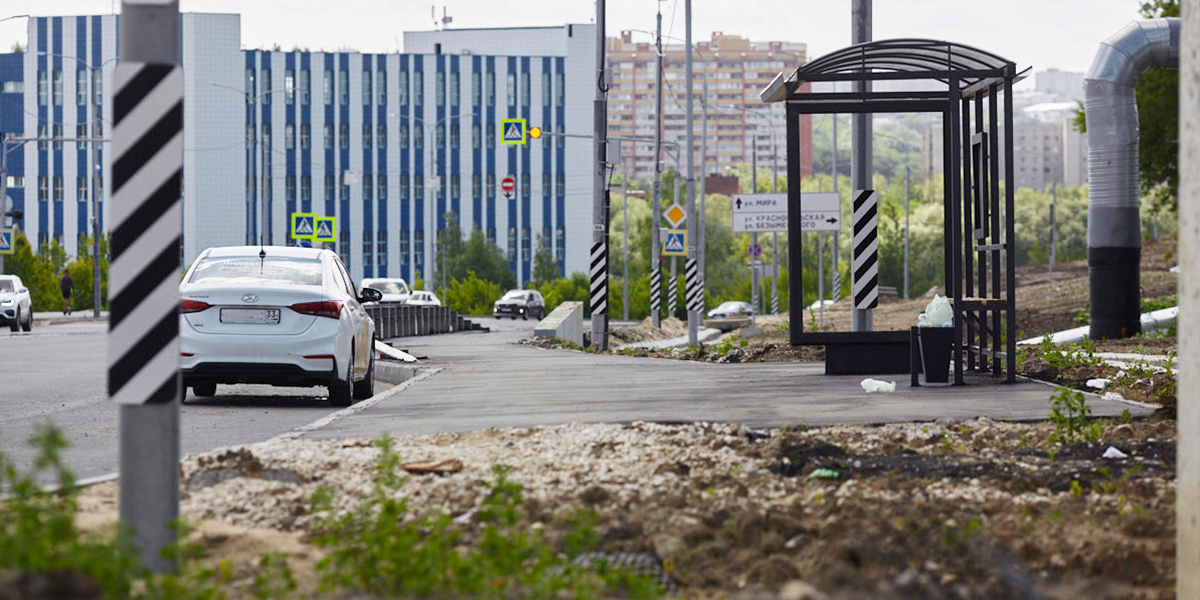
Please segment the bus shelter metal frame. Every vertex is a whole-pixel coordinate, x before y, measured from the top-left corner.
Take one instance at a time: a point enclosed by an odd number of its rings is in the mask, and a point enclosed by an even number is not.
[[[1007,382],[1015,381],[1016,338],[1015,309],[1015,254],[1013,161],[1013,85],[1025,77],[1029,70],[1018,72],[1015,63],[986,51],[951,42],[920,39],[890,39],[854,45],[813,60],[790,73],[781,72],[762,94],[764,102],[786,102],[787,161],[788,185],[789,240],[800,241],[802,208],[799,115],[932,112],[942,114],[944,174],[945,288],[954,310],[952,360],[955,384],[963,385],[964,368],[1000,376],[1003,370]],[[942,82],[945,90],[821,92],[801,91],[803,83],[913,81]],[[790,341],[792,345],[830,344],[840,338],[850,344],[871,344],[871,334],[893,334],[897,332],[805,332],[802,320],[791,320]],[[789,277],[791,315],[803,314],[803,277]],[[789,243],[789,264],[802,265],[802,245]],[[1000,136],[1001,122],[1008,135]]]

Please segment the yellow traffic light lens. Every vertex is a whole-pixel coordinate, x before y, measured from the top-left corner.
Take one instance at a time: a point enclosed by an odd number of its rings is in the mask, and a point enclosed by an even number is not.
[[[541,137],[542,131],[539,127],[531,127],[529,131],[529,136],[533,139],[537,139]]]

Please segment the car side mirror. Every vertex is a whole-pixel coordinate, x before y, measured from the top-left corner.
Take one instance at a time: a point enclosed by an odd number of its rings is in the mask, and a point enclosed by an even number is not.
[[[382,298],[382,292],[373,288],[362,288],[359,300],[361,302],[379,302]]]

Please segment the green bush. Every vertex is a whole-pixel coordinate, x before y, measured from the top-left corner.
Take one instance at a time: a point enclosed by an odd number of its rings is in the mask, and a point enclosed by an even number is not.
[[[459,314],[470,315],[491,315],[493,302],[501,297],[505,291],[498,284],[478,278],[473,271],[468,271],[466,278],[450,280],[450,291],[445,296],[446,304]]]

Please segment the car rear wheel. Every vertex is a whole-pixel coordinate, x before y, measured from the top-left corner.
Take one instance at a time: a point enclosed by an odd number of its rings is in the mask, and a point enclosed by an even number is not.
[[[362,381],[354,383],[353,388],[354,398],[358,400],[368,399],[374,395],[374,376],[375,356],[373,351],[369,360],[368,369],[366,375]]]
[[[23,331],[30,332],[32,328],[33,321],[32,310],[27,316],[25,323],[21,326]]]
[[[198,397],[210,397],[215,395],[216,391],[216,382],[207,382],[205,383],[195,383],[191,385],[192,391],[193,394]]]
[[[331,404],[335,406],[346,407],[351,406],[353,402],[353,387],[352,376],[353,356],[352,354],[350,360],[347,364],[345,378],[344,380],[335,380],[327,386],[329,397]]]
[[[21,318],[20,309],[18,308],[15,315],[13,320],[9,323],[10,327],[10,331],[17,332],[19,328],[19,322]]]

